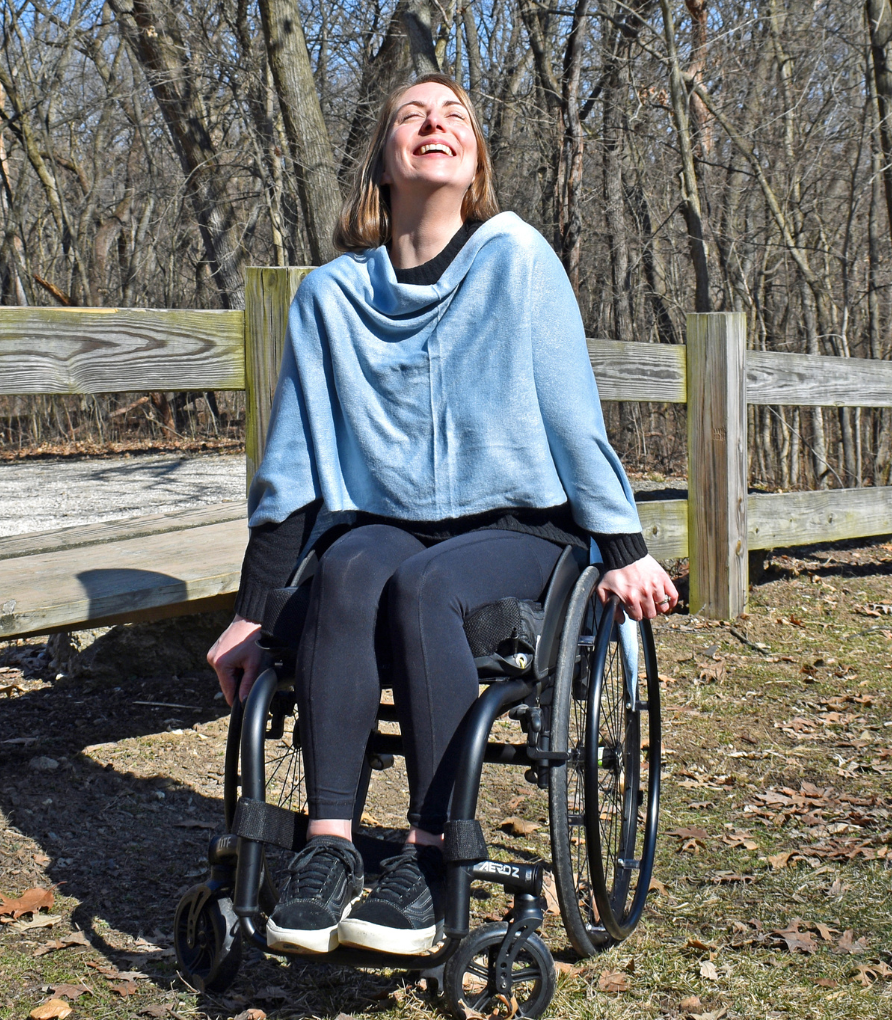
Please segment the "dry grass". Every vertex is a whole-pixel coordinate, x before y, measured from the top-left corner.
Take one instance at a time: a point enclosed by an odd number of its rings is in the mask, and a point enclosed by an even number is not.
[[[562,1018],[833,1018],[863,1020],[892,1016],[892,793],[892,614],[892,545],[816,551],[802,559],[777,558],[753,593],[748,617],[728,626],[676,615],[659,627],[666,752],[662,824],[654,892],[641,928],[626,942],[589,961],[575,961],[557,917],[546,918],[545,937],[564,970],[550,1016]],[[0,1019],[17,1020],[51,995],[50,986],[84,981],[93,990],[73,1000],[72,1020],[160,1015],[227,1019],[253,1006],[276,1018],[351,1016],[411,1020],[437,1015],[437,1006],[402,976],[287,964],[250,953],[231,992],[217,999],[197,997],[179,981],[168,949],[172,913],[178,895],[200,872],[206,830],[176,826],[177,822],[217,824],[221,815],[219,777],[225,720],[206,676],[122,679],[120,687],[51,679],[27,647],[9,649],[0,687],[17,685],[3,704],[0,725],[0,742],[0,889],[9,897],[35,885],[58,882],[51,927],[0,931]],[[544,795],[525,784],[519,771],[490,770],[481,809],[492,848],[503,856],[549,856]],[[400,816],[403,783],[394,771],[383,776],[370,808],[385,826]],[[519,815],[541,826],[528,836],[512,837],[497,828],[505,815]],[[34,955],[41,946],[82,929],[90,944]],[[624,974],[628,990],[608,995],[598,987],[604,971]],[[504,900],[495,895],[474,902],[478,918],[499,914]],[[51,773],[29,769],[31,758],[43,755],[60,762]],[[128,985],[108,968],[132,974],[132,995],[112,990]],[[134,706],[134,701],[177,703],[185,708]]]

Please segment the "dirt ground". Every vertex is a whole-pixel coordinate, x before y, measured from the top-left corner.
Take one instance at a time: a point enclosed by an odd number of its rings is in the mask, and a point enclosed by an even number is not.
[[[557,916],[547,916],[544,933],[562,972],[553,1017],[876,1018],[892,1016],[892,609],[892,543],[830,545],[772,557],[752,592],[748,614],[728,625],[677,614],[658,625],[665,750],[661,835],[653,894],[642,925],[628,941],[589,961],[576,961]],[[42,910],[0,917],[0,1019],[19,1020],[51,997],[70,1002],[73,1017],[283,1018],[379,1016],[396,1020],[443,1014],[407,976],[283,962],[249,950],[233,988],[222,997],[198,996],[177,977],[171,944],[172,917],[179,895],[204,875],[208,835],[222,829],[222,773],[227,711],[209,671],[98,680],[56,675],[42,642],[0,645],[0,893],[12,900],[33,888],[53,889]],[[507,859],[549,858],[545,795],[524,782],[521,769],[488,768],[480,811],[491,850]],[[405,809],[405,777],[397,768],[375,776],[367,822],[378,829],[398,828]],[[501,917],[505,900],[480,888],[476,919]],[[501,823],[509,816],[529,821],[524,836],[505,831]]]

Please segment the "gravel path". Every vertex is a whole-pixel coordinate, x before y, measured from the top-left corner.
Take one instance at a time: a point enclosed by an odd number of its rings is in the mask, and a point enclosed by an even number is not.
[[[243,499],[245,494],[245,459],[243,454],[205,454],[201,455],[153,454],[125,456],[116,458],[32,460],[0,463],[0,537],[190,508],[201,505]]]

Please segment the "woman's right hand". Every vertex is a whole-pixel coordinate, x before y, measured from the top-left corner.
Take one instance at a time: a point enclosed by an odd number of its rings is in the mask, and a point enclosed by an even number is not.
[[[221,689],[228,704],[232,705],[237,693],[241,701],[246,698],[259,674],[264,652],[256,643],[260,628],[260,624],[249,621],[236,614],[232,622],[220,636],[208,652],[207,659],[217,674]]]

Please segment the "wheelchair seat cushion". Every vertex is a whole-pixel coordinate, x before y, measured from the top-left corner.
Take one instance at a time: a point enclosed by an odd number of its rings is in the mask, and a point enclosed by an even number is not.
[[[532,665],[542,632],[545,616],[543,606],[538,602],[513,598],[506,598],[485,605],[468,615],[464,622],[464,629],[480,677],[516,676],[526,672]]]

